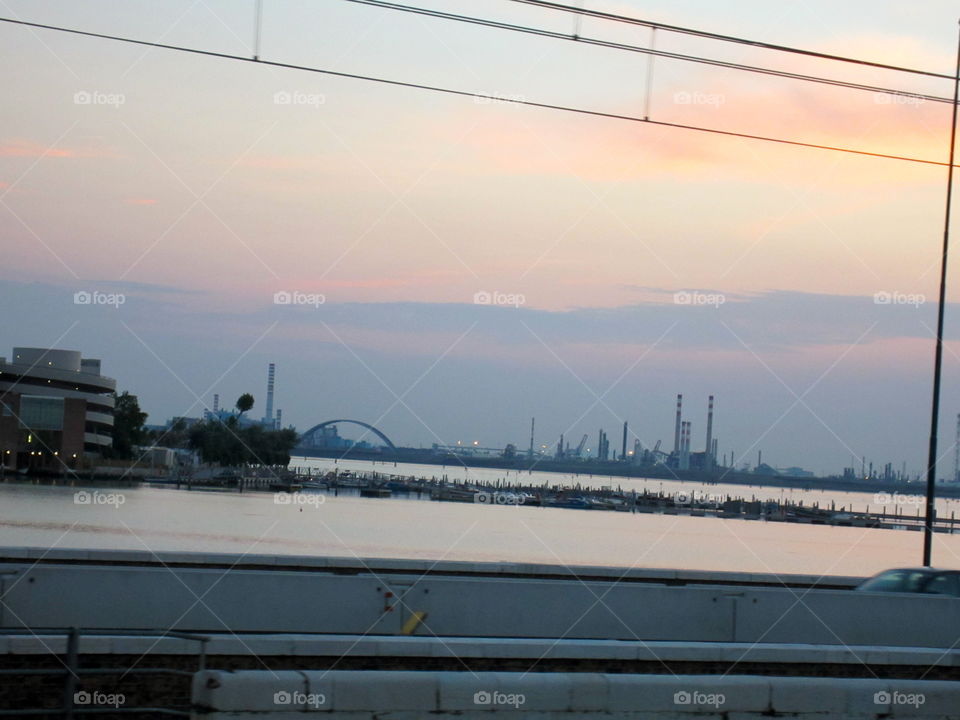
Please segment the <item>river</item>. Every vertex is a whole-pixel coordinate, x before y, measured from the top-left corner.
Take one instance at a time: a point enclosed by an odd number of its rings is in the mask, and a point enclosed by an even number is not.
[[[354,495],[304,494],[297,503],[279,502],[272,492],[184,491],[166,487],[85,488],[8,481],[0,483],[0,546],[23,546],[339,556],[523,562],[558,564],[790,573],[865,575],[893,566],[920,564],[922,537],[920,532],[809,525],[717,518],[451,503],[411,499],[366,499]],[[567,477],[537,472],[522,475],[527,483],[607,485],[672,492],[677,489],[765,498],[787,497],[863,510],[875,500],[873,494],[810,491],[740,486],[706,486],[657,480]],[[516,474],[498,470],[382,465],[356,461],[337,463],[341,468],[422,475],[516,480]],[[960,569],[960,535],[935,534],[934,565]],[[332,467],[333,460],[295,459],[293,466]],[[958,501],[941,501],[940,511],[954,512]]]

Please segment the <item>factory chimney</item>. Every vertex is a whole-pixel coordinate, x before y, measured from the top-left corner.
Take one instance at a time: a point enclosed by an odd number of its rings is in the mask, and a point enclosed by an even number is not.
[[[690,423],[687,421],[682,421],[681,426],[680,455],[680,469],[685,470],[689,470],[689,451]]]
[[[528,455],[531,460],[534,454],[534,438],[535,418],[531,418],[531,424],[530,443]]]
[[[268,367],[267,399],[266,402],[266,412],[265,419],[267,424],[271,424],[273,420],[274,387],[275,381],[275,363],[270,363]]]
[[[276,413],[276,417],[275,421],[274,428],[278,430],[282,429],[282,409],[277,409]]]
[[[623,427],[622,442],[621,461],[626,461],[627,455],[627,444],[628,426],[628,422],[624,420]]]
[[[213,403],[213,410],[214,414],[218,413],[219,409],[219,394],[214,394]]]
[[[708,471],[712,471],[714,466],[714,451],[712,437],[713,414],[714,404],[714,396],[710,394],[708,402],[708,412],[706,434],[706,439],[704,461],[704,469]]]
[[[681,430],[682,394],[678,394],[677,397],[676,418],[675,425],[675,435],[674,452],[679,453],[681,449]]]

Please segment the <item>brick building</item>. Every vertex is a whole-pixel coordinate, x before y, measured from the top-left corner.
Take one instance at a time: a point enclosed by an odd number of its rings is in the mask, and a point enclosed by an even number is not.
[[[79,351],[33,348],[14,348],[12,361],[0,357],[0,456],[5,469],[62,469],[64,464],[72,468],[80,457],[101,455],[104,449],[112,446],[115,380],[100,375],[100,360],[82,358]]]

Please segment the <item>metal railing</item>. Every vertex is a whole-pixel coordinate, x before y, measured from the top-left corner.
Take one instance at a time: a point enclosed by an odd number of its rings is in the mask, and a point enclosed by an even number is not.
[[[172,638],[200,642],[197,672],[206,669],[206,659],[208,636],[175,631],[125,630],[103,630],[71,628],[15,629],[0,628],[0,636],[23,635],[35,637],[55,635],[66,636],[66,651],[63,655],[55,654],[62,662],[63,668],[0,668],[0,682],[13,676],[63,676],[62,702],[59,708],[0,708],[0,716],[59,716],[67,720],[84,714],[130,714],[134,713],[190,717],[190,710],[173,707],[129,707],[115,701],[117,695],[123,694],[77,691],[77,681],[84,677],[118,675],[172,675],[192,679],[194,671],[160,667],[108,667],[86,668],[80,667],[80,637],[109,636]],[[90,704],[98,694],[102,696],[115,698],[113,704]]]

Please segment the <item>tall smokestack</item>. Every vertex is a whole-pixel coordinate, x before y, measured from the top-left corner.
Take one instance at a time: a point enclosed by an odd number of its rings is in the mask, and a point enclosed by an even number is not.
[[[529,449],[529,458],[532,459],[534,454],[534,438],[535,418],[532,418],[531,421],[530,444]]]
[[[267,399],[266,402],[266,413],[265,418],[267,423],[271,423],[273,419],[274,388],[275,380],[275,363],[270,363],[268,367]]]
[[[714,452],[712,438],[713,412],[714,406],[714,396],[710,394],[708,402],[708,412],[706,434],[706,439],[704,463],[704,469],[708,471],[712,471],[714,464]]]
[[[219,409],[219,394],[214,394],[213,403],[213,411],[215,414],[218,413]]]
[[[282,429],[282,409],[277,409],[276,414],[275,429]]]
[[[677,397],[676,418],[675,427],[675,437],[674,452],[679,454],[681,447],[681,440],[682,394],[678,394]]]
[[[627,444],[628,426],[628,422],[624,421],[623,427],[622,444],[621,461],[626,461],[627,453]]]

